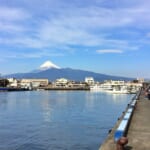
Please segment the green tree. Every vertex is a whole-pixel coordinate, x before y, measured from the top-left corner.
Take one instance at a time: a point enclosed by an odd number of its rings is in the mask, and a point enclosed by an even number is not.
[[[10,82],[6,79],[0,79],[0,87],[6,87],[9,83]]]

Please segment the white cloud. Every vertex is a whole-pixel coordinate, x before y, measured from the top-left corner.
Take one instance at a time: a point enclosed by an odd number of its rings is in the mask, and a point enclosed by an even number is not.
[[[29,14],[24,10],[20,8],[5,7],[0,7],[0,21],[17,21],[24,20],[28,18],[29,18]]]
[[[2,7],[1,5],[0,10],[0,32],[5,33],[5,35],[8,34],[12,34],[15,36],[12,38],[16,38],[16,35],[26,31],[27,29],[26,25],[25,24],[28,19],[31,19],[31,16],[23,9],[19,8],[7,7]],[[10,36],[8,35],[7,35],[8,37]]]
[[[144,16],[146,20],[150,20],[149,15],[150,17],[150,12],[148,9],[144,9],[143,6],[139,6],[126,8],[116,8],[118,9],[110,8],[105,8],[94,6],[87,6],[89,7],[84,7],[78,8],[74,7],[63,9],[56,10],[57,14],[58,15],[51,15],[49,19],[41,20],[39,27],[36,33],[36,35],[40,41],[43,41],[43,44],[49,45],[62,46],[70,45],[93,46],[100,46],[106,44],[112,47],[124,48],[123,47],[130,49],[131,45],[130,46],[130,42],[127,38],[123,39],[118,39],[113,37],[114,32],[118,32],[120,31],[116,29],[118,28],[122,28],[121,31],[126,27],[135,27],[141,26],[142,23],[144,27],[145,26],[145,22],[141,21]],[[112,36],[112,38],[108,38],[107,34],[113,35]]]
[[[17,33],[25,31],[25,28],[18,24],[14,23],[12,23],[0,22],[0,30],[1,32],[10,33]]]
[[[119,50],[111,49],[105,49],[103,50],[97,50],[96,52],[100,54],[111,53],[123,53],[123,50]]]
[[[19,50],[16,51],[12,50],[11,51],[7,49],[7,50],[4,51],[4,49],[3,51],[1,47],[0,51],[1,55],[1,59],[0,60],[15,59],[32,59],[36,58],[51,57],[55,57],[53,56],[61,57],[65,55],[64,53],[60,52],[58,52],[54,50],[43,49],[42,51],[37,51],[36,49],[32,50],[21,51]]]
[[[27,10],[19,8],[0,7],[0,31],[7,33],[14,33],[10,38],[9,35],[5,37],[0,37],[0,43],[3,44],[26,47],[27,48],[37,48],[42,50],[44,48],[63,48],[71,46],[69,45],[80,46],[95,47],[106,45],[110,47],[121,49],[130,49],[131,45],[127,38],[125,39],[118,39],[113,37],[114,32],[118,32],[126,27],[135,27],[148,25],[150,21],[150,10],[144,5],[138,5],[130,7],[120,8],[106,7],[90,5],[84,5],[78,8],[76,5],[72,5],[69,8],[65,0],[64,7],[57,7],[53,4],[54,8],[49,8],[49,13],[45,13],[39,14],[43,17],[38,17],[39,13],[37,10],[33,13],[34,9],[31,14],[27,13]],[[29,21],[31,25],[26,25]],[[34,13],[35,17],[32,17]],[[47,14],[49,16],[43,16]],[[110,39],[109,35],[112,35]],[[44,12],[44,8],[42,7],[43,10]],[[134,45],[131,47],[135,47]],[[103,2],[104,0],[100,1]]]

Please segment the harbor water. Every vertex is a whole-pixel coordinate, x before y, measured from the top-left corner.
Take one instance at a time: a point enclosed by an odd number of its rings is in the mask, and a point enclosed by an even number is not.
[[[134,95],[122,94],[110,94],[102,92],[78,91],[26,91],[22,92],[0,92],[0,150],[97,150],[108,135],[108,131],[114,126],[119,116],[121,116],[122,112],[125,108]]]

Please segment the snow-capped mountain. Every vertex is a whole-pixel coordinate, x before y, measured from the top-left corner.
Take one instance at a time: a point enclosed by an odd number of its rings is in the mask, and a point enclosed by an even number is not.
[[[45,62],[40,66],[39,70],[45,70],[53,68],[58,69],[59,69],[61,68],[50,61],[47,61]]]
[[[49,68],[51,69],[43,70],[42,70],[38,72],[23,73],[19,73],[15,74],[7,75],[4,77],[11,78],[13,77],[18,79],[27,78],[46,78],[50,80],[48,81],[55,81],[55,80],[60,78],[64,78],[75,81],[84,81],[85,79],[85,77],[93,77],[95,81],[99,81],[101,82],[105,80],[126,80],[124,81],[134,80],[131,78],[122,77],[118,76],[114,76],[102,74],[89,71],[75,69],[67,68],[55,69],[57,68]]]
[[[7,75],[4,77],[11,78],[13,77],[18,79],[27,78],[46,78],[50,80],[48,81],[54,81],[59,78],[66,78],[70,80],[79,81],[84,81],[85,77],[92,77],[96,80],[95,81],[114,80],[131,80],[131,78],[122,77],[118,76],[114,76],[102,74],[89,71],[76,69],[66,68],[61,68],[58,66],[54,64],[50,61],[45,61],[39,68],[39,69],[33,71],[28,73],[19,73]]]

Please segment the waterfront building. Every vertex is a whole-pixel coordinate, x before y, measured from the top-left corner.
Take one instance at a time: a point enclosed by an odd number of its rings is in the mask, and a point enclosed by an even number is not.
[[[144,83],[145,79],[144,81],[144,78],[137,78],[138,83]]]
[[[76,88],[83,88],[87,87],[87,83],[85,82],[79,82],[75,81],[77,82],[73,81],[69,81],[71,82],[68,82],[67,86],[69,87]]]
[[[17,79],[13,78],[7,78],[8,82],[9,80],[9,85],[7,86],[12,87],[18,87],[18,83]]]
[[[59,87],[66,87],[68,82],[69,82],[69,80],[64,78],[58,78],[60,79],[56,79],[55,83],[54,81],[54,86]]]
[[[112,85],[116,86],[114,85],[124,85],[125,83],[125,81],[121,80],[106,80],[105,79],[104,84]]]
[[[27,86],[32,85],[32,87],[46,86],[47,86],[49,82],[48,79],[21,79],[20,84],[22,86]]]
[[[93,77],[87,77],[86,76],[85,81],[88,85],[93,85],[95,82]]]
[[[54,81],[53,84],[50,86],[52,87],[56,88],[54,87],[65,88],[83,88],[87,87],[87,83],[83,82],[79,82],[70,80],[63,78],[59,78],[61,79],[56,79],[55,83]]]

